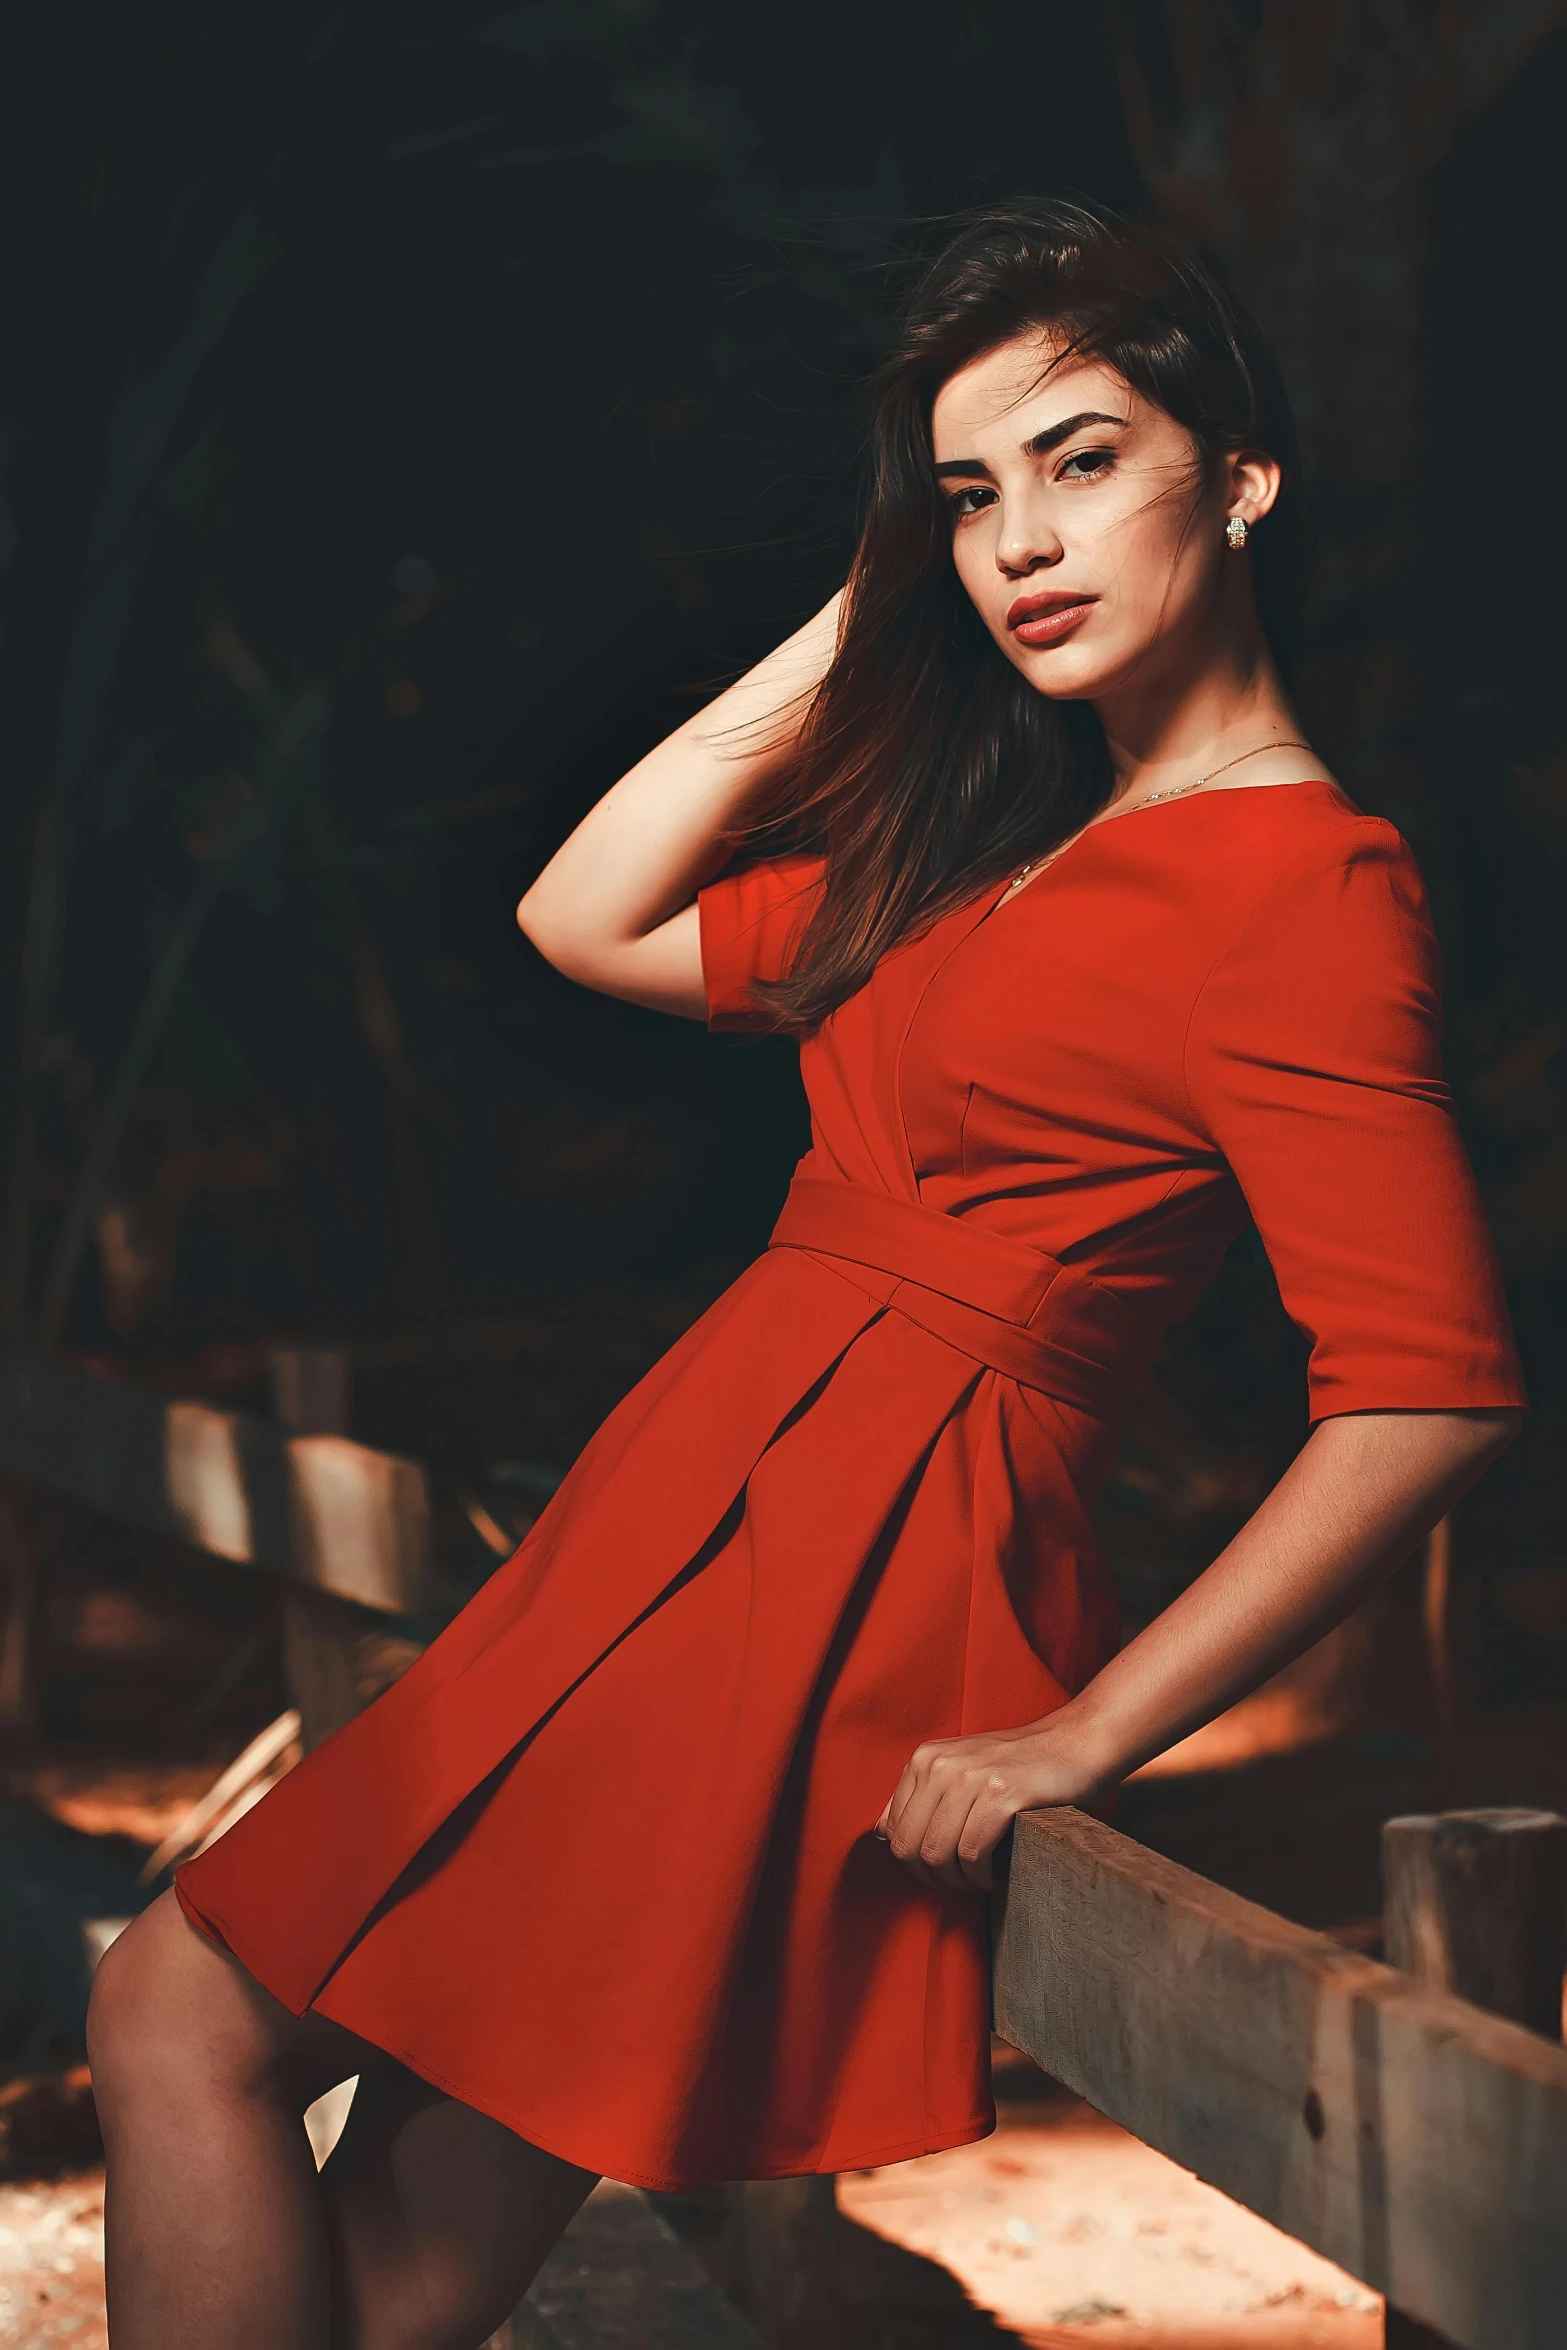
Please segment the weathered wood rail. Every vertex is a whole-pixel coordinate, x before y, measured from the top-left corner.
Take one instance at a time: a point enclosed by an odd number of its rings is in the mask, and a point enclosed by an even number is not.
[[[430,1566],[429,1502],[422,1464],[333,1434],[299,1433],[254,1415],[176,1399],[21,1354],[0,1355],[0,1475],[51,1488],[109,1515],[183,1541],[228,1560],[262,1567],[366,1607],[398,1613],[417,1611],[426,1589]]]
[[[995,1951],[996,2026],[1006,2039],[1137,2136],[1386,2295],[1399,2311],[1465,2350],[1559,2350],[1567,2329],[1567,2048],[1289,1923],[1150,1852],[1100,1822],[1069,1810],[1020,1817]]]

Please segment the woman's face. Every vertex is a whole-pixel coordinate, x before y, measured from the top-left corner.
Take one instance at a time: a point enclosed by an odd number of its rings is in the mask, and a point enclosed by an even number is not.
[[[1081,359],[1050,367],[1054,345],[1045,335],[1029,335],[981,356],[945,382],[933,403],[932,442],[938,485],[951,510],[954,559],[961,582],[999,647],[1039,691],[1054,698],[1097,699],[1150,681],[1168,654],[1187,662],[1229,613],[1252,611],[1244,560],[1227,549],[1224,526],[1232,513],[1254,523],[1273,504],[1280,478],[1276,463],[1251,450],[1205,459],[1188,432],[1101,362]]]

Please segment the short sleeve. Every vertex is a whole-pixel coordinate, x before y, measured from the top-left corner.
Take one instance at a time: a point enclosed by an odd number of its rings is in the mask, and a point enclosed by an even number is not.
[[[823,859],[801,854],[759,862],[722,877],[698,893],[701,961],[712,1030],[765,1029],[768,1016],[752,995],[752,982],[783,977],[792,947],[814,907],[822,880]]]
[[[1201,1126],[1229,1164],[1256,1222],[1289,1313],[1308,1340],[1311,1419],[1362,1410],[1490,1408],[1527,1405],[1495,1251],[1441,1066],[1441,960],[1417,864],[1401,836],[1382,820],[1362,817],[1322,840],[1268,887],[1208,975],[1194,1006],[1188,1035],[1187,1086]]]

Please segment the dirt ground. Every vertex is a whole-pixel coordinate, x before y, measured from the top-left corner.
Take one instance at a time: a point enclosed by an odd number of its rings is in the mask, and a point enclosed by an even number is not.
[[[1016,2073],[998,2079],[1000,2126],[994,2137],[969,2147],[841,2179],[839,2205],[851,2219],[951,2272],[978,2306],[996,2316],[1008,2338],[1045,2350],[1381,2350],[1383,2303],[1354,2279],[1175,2166],[1065,2092],[1016,2096]]]
[[[99,2169],[53,2180],[0,2184],[0,2343],[30,2350],[68,2341],[77,2350],[108,2350],[103,2301],[103,2171]]]

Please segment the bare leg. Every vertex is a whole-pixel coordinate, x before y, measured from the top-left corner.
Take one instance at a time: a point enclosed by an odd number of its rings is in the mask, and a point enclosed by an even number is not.
[[[559,2234],[594,2184],[594,2175],[545,2154],[498,2123],[445,2096],[400,2068],[361,2079],[344,2133],[324,2170],[334,2296],[333,2350],[475,2350],[515,2308]]]
[[[499,2318],[468,2329],[468,2307],[487,2312],[532,2258],[534,2267],[592,2180],[447,2099],[436,2098],[377,2050],[321,2017],[295,2018],[193,1927],[167,1894],[125,1933],[100,1965],[89,2022],[90,2053],[109,2162],[106,2269],[113,2350],[469,2350]],[[356,2071],[365,2108],[324,2193],[302,2125],[305,2105]],[[485,2163],[499,2165],[513,2199],[501,2220],[504,2195]],[[399,2290],[382,2291],[381,2262],[391,2260]],[[518,2238],[538,2248],[518,2262]]]

